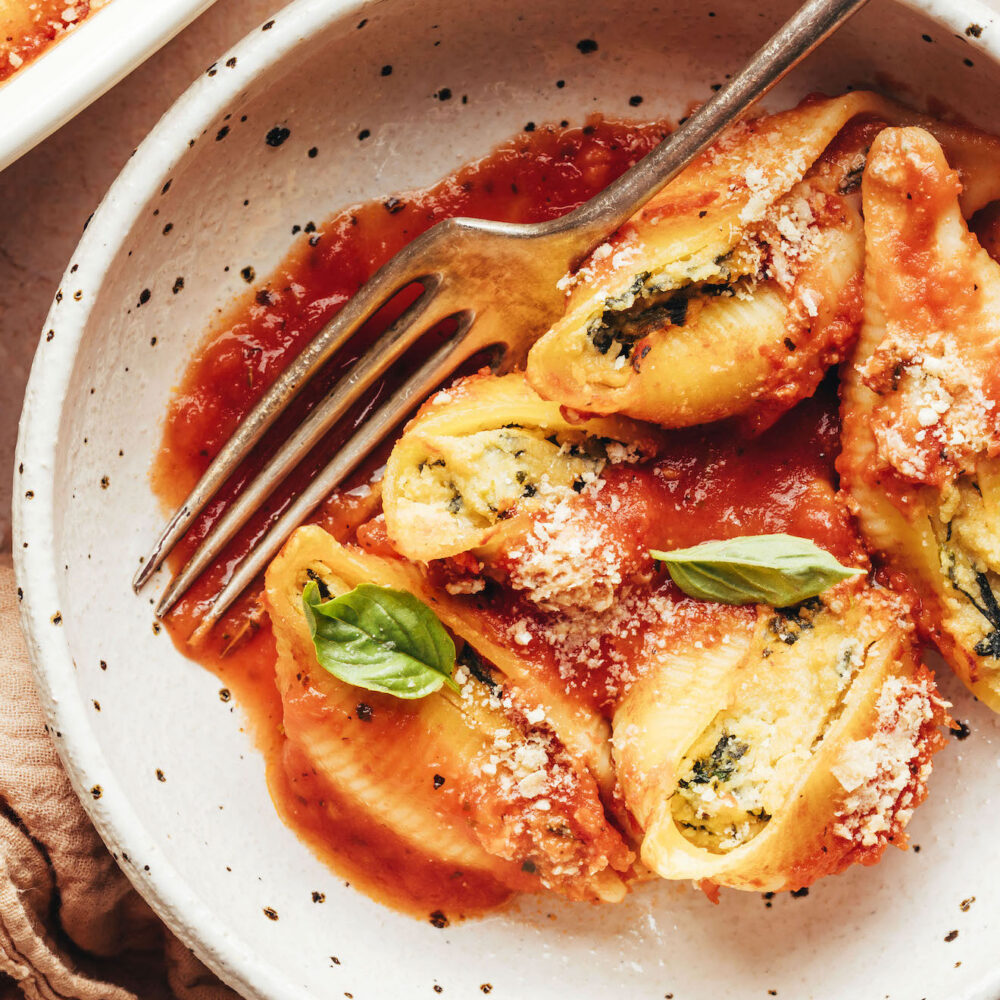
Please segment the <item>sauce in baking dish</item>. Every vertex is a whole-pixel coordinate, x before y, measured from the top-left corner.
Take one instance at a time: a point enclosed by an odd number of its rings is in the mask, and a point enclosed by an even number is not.
[[[0,82],[5,80],[105,4],[108,0],[0,0]]]

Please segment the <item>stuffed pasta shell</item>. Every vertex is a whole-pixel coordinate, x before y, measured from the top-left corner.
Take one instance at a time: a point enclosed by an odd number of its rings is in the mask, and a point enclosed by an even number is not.
[[[527,364],[528,379],[542,396],[593,414],[619,413],[675,428],[741,414],[752,429],[764,426],[815,389],[826,369],[844,359],[856,336],[861,316],[861,282],[864,242],[858,187],[870,139],[889,121],[916,120],[918,116],[871,93],[860,92],[834,99],[809,99],[796,109],[739,125],[671,183],[569,277],[566,314],[532,347]],[[995,195],[1000,143],[975,131],[929,123],[984,189],[971,192],[980,204]]]
[[[651,429],[620,417],[582,418],[537,395],[520,372],[500,377],[482,374],[463,379],[431,398],[404,431],[388,459],[382,486],[386,530],[397,551],[411,560],[428,561],[468,552],[485,556],[552,495],[579,492],[598,480],[606,466],[653,455],[657,437]]]
[[[868,543],[883,556],[890,572],[901,574],[920,596],[921,625],[975,695],[1000,710],[1000,608],[994,595],[1000,585],[1000,269],[967,229],[960,202],[961,183],[934,137],[920,128],[884,130],[873,145],[864,181],[866,244],[865,320],[855,356],[842,381],[843,451],[838,465]]]
[[[382,560],[343,547],[318,526],[298,530],[267,571],[266,600],[277,647],[276,675],[283,708],[283,729],[289,744],[330,800],[346,799],[392,835],[400,848],[438,867],[442,881],[491,879],[510,889],[536,891],[544,887],[572,897],[613,901],[621,898],[634,857],[617,830],[606,820],[594,776],[578,754],[569,751],[548,714],[505,683],[503,674],[491,672],[471,645],[458,655],[457,692],[445,689],[414,702],[354,687],[319,667],[303,607],[303,589],[313,580],[327,596],[339,596],[363,582],[399,583],[398,575]]]
[[[857,862],[875,863],[888,843],[905,844],[902,831],[914,807],[925,797],[931,755],[944,743],[937,730],[945,715],[931,677],[921,665],[911,627],[901,624],[906,608],[897,597],[864,584],[847,583],[800,607],[781,610],[759,607],[749,619],[744,609],[725,608],[652,660],[614,713],[614,756],[625,799],[643,830],[641,860],[663,878],[697,879],[705,885],[764,891],[799,888]]]

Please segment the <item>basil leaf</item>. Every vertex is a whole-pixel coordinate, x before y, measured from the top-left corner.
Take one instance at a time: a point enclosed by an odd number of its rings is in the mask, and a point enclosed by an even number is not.
[[[452,678],[456,656],[454,643],[432,610],[410,593],[370,584],[361,584],[348,594],[323,602],[316,581],[311,581],[303,590],[303,606],[319,664],[327,671],[348,684],[406,699],[422,698],[436,691],[445,683],[457,692],[458,686]]]
[[[839,582],[864,571],[843,566],[829,553],[807,539],[785,534],[769,534],[708,542],[689,548],[664,552],[651,549],[650,556],[665,563],[675,584],[688,596],[730,604],[764,603],[779,608],[796,604],[815,596]]]

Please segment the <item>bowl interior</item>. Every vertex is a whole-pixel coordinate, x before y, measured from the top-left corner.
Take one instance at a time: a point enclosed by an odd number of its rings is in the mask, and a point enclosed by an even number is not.
[[[793,5],[667,0],[638,8],[621,0],[540,0],[514,7],[481,0],[381,0],[362,8],[301,0],[216,66],[146,142],[95,219],[65,278],[40,348],[27,400],[15,490],[19,503],[19,556],[34,657],[61,749],[99,827],[127,872],[188,942],[247,996],[419,997],[487,993],[502,997],[746,998],[751,997],[995,997],[1000,989],[994,931],[1000,924],[1000,859],[993,822],[1000,799],[1000,724],[946,675],[942,685],[973,734],[939,757],[928,801],[909,827],[920,853],[891,851],[881,865],[820,883],[803,899],[724,892],[717,908],[687,885],[646,885],[610,909],[528,897],[494,916],[441,929],[380,907],[319,863],[277,818],[239,706],[219,700],[219,680],[175,651],[166,633],[154,633],[150,590],[134,596],[130,576],[163,519],[147,477],[170,392],[216,311],[246,289],[241,269],[266,274],[291,247],[291,225],[320,220],[345,204],[427,184],[532,122],[681,115],[747,57]],[[987,52],[990,25],[981,7],[960,5],[988,30],[977,43],[955,19],[948,26],[888,0],[876,0],[768,99],[777,108],[811,91],[873,85],[918,105],[954,108],[976,123],[995,126],[1000,68]],[[275,124],[291,130],[278,148],[264,141]],[[958,18],[958,4],[936,4],[937,12]],[[581,39],[597,40],[597,52],[581,53]]]

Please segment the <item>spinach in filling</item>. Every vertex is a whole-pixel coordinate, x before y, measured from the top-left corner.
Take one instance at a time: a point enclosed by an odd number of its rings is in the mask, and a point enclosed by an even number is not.
[[[729,780],[737,769],[738,763],[748,750],[749,746],[732,735],[724,732],[708,756],[696,760],[692,766],[691,776],[688,780],[682,779],[678,781],[679,788],[687,788],[694,784],[706,784],[714,780],[724,782]]]
[[[600,317],[591,323],[587,332],[595,347],[601,355],[606,355],[615,344],[620,347],[619,353],[630,356],[637,342],[655,332],[669,326],[683,327],[686,323],[690,295],[685,292],[670,291],[652,300],[644,297],[640,302],[627,309],[615,308],[613,303],[621,300],[608,300],[608,307]],[[641,285],[641,274],[636,280]]]

